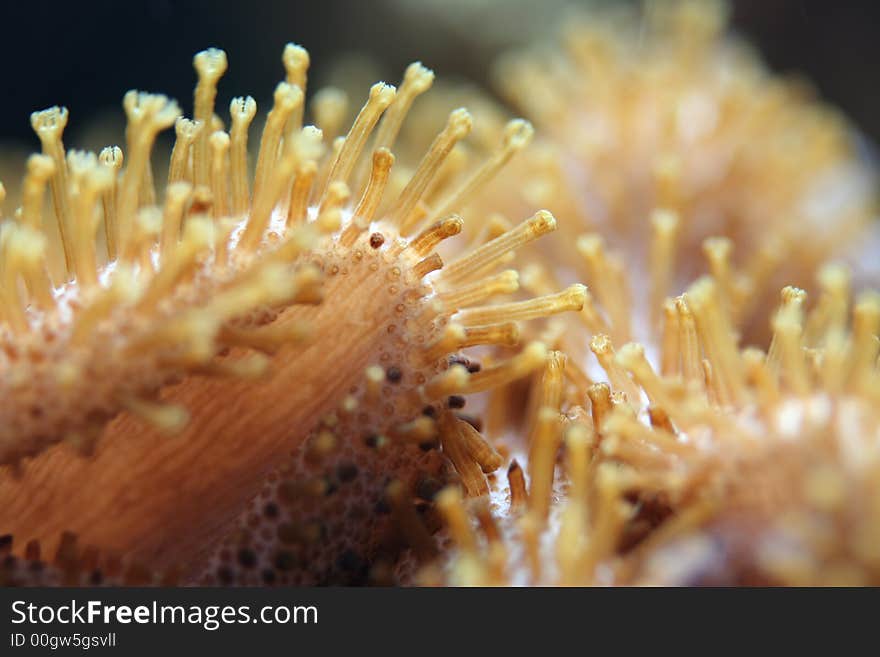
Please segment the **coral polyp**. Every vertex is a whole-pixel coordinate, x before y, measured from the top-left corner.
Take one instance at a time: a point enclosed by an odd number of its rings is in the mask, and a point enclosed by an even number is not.
[[[218,49],[196,55],[195,117],[183,119],[176,104],[162,96],[131,92],[125,98],[127,144],[97,155],[64,150],[61,139],[68,111],[56,107],[32,116],[44,152],[29,159],[22,212],[4,225],[3,461],[7,466],[0,488],[4,504],[0,525],[18,540],[52,550],[64,535],[153,572],[198,573],[200,560],[228,535],[240,553],[248,541],[294,543],[304,551],[318,538],[324,555],[305,560],[313,582],[334,569],[336,556],[352,549],[373,555],[380,533],[375,509],[391,480],[407,488],[399,504],[409,504],[418,473],[444,478],[436,448],[438,426],[459,421],[445,399],[491,388],[540,368],[547,352],[539,342],[481,372],[450,363],[449,358],[465,346],[518,343],[517,330],[490,300],[518,289],[517,276],[492,271],[511,251],[556,228],[556,220],[546,211],[444,263],[435,249],[463,228],[456,211],[492,171],[479,166],[470,178],[446,189],[434,182],[432,192],[444,201],[438,216],[423,199],[448,153],[471,129],[467,110],[455,109],[399,195],[382,199],[394,158],[390,150],[412,99],[429,87],[434,75],[418,63],[408,68],[400,89],[377,83],[347,134],[325,148],[320,127],[302,124],[307,53],[292,44],[283,53],[288,80],[279,84],[262,133],[253,180],[247,175],[248,126],[257,111],[252,98],[231,101],[231,131],[218,130],[213,103],[227,59]],[[581,308],[585,291],[576,285],[564,293],[519,303],[521,320]],[[155,185],[149,155],[159,130],[177,126],[166,185]],[[271,528],[242,537],[236,517],[248,518],[250,499],[273,503]],[[53,252],[41,223],[40,202],[50,187],[60,248]],[[531,127],[514,120],[511,137],[499,145],[505,160],[528,141]],[[354,498],[351,522],[331,524]],[[315,108],[319,123],[335,113],[324,104]],[[331,490],[356,478],[352,493]],[[277,550],[263,556],[267,565],[278,562]],[[466,469],[471,456],[454,461]]]
[[[489,500],[466,502],[455,488],[444,492],[441,507],[458,546],[445,571],[425,570],[425,582],[448,581],[459,584],[842,585],[874,585],[878,580],[878,419],[875,410],[880,381],[877,369],[877,334],[880,329],[880,297],[871,291],[851,300],[843,269],[832,266],[821,271],[822,294],[811,312],[805,312],[805,291],[785,287],[772,323],[773,335],[768,351],[737,347],[735,326],[716,298],[718,290],[711,278],[700,279],[676,302],[697,328],[678,325],[675,338],[661,346],[660,359],[674,369],[661,375],[649,361],[641,343],[627,343],[600,361],[611,383],[571,380],[563,386],[565,359],[552,355],[533,387],[534,408],[528,442],[523,446],[530,477],[528,488],[517,464]],[[608,355],[604,336],[592,344],[598,353]],[[465,521],[471,513],[477,527]]]
[[[733,292],[744,301],[747,338],[767,340],[766,314],[773,308],[776,292],[785,285],[808,286],[816,267],[865,238],[877,209],[874,175],[864,164],[863,144],[841,111],[823,102],[804,78],[772,75],[752,46],[728,30],[725,2],[648,2],[593,11],[568,21],[555,38],[503,55],[496,68],[497,87],[535,125],[539,135],[530,157],[517,159],[520,183],[487,195],[486,210],[509,212],[519,204],[546,207],[565,220],[552,247],[556,258],[577,266],[576,238],[583,232],[599,233],[612,251],[647,261],[651,279],[630,285],[657,322],[664,296],[682,289],[703,270],[704,241],[713,236],[724,240],[710,251],[714,272],[736,265],[742,273],[731,281]]]
[[[499,67],[499,83],[536,124],[543,139],[512,167],[508,188],[567,217],[560,241],[522,267],[524,288],[537,291],[574,272],[591,289],[577,323],[560,319],[541,334],[553,355],[532,383],[494,391],[491,406],[516,460],[487,500],[468,501],[456,490],[445,491],[440,507],[459,548],[453,557],[423,572],[423,582],[467,584],[866,585],[877,583],[877,473],[878,419],[873,408],[877,393],[878,300],[874,292],[853,293],[850,268],[826,261],[847,258],[857,236],[870,232],[874,209],[874,172],[857,153],[857,140],[838,113],[814,101],[801,84],[773,79],[747,47],[724,33],[724,7],[718,3],[646,3],[640,14],[591,14],[586,23],[568,26],[562,47],[510,54]],[[503,205],[515,206],[515,195],[489,194]],[[529,409],[519,424],[508,421],[524,403]],[[804,288],[819,284],[813,302]]]
[[[867,585],[880,583],[880,441],[879,296],[861,286],[869,271],[855,255],[858,241],[873,229],[875,174],[852,127],[801,83],[772,76],[749,47],[727,31],[725,5],[675,0],[571,22],[551,46],[506,55],[497,68],[501,89],[538,129],[471,90],[448,89],[422,100],[435,78],[420,62],[409,65],[398,88],[377,82],[346,133],[347,94],[323,89],[306,105],[307,52],[291,43],[282,54],[287,78],[277,86],[260,138],[248,139],[257,108],[251,97],[231,101],[228,132],[214,103],[227,56],[215,48],[195,55],[197,82],[191,119],[165,96],[131,92],[125,97],[126,143],[95,154],[64,150],[67,109],[51,108],[31,117],[43,151],[28,158],[19,209],[2,223],[0,246],[0,551],[9,552],[0,574],[9,583],[569,585]],[[154,173],[152,153],[158,133],[173,126],[176,134],[164,182]]]

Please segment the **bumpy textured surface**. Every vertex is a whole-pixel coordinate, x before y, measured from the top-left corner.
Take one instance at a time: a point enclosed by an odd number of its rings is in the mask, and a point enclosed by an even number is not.
[[[439,488],[446,479],[435,438],[425,437],[421,446],[410,439],[392,437],[400,418],[414,418],[426,410],[428,416],[437,414],[434,406],[426,406],[417,389],[440,371],[436,363],[421,365],[421,350],[436,339],[434,321],[425,320],[425,296],[431,288],[421,284],[408,268],[401,270],[399,256],[388,255],[388,239],[376,249],[377,236],[394,234],[378,223],[373,232],[362,237],[351,249],[336,248],[336,255],[324,258],[321,265],[328,276],[349,279],[354,293],[367,306],[358,310],[370,313],[368,317],[347,317],[347,322],[375,322],[377,306],[389,310],[386,323],[374,328],[379,337],[370,356],[384,370],[385,379],[373,394],[362,381],[347,390],[345,405],[326,416],[267,477],[260,494],[249,503],[227,539],[213,553],[203,575],[197,575],[195,581],[206,584],[264,584],[295,585],[368,583],[371,575],[381,584],[380,566],[389,572],[398,551],[385,489],[391,481],[400,480],[413,493],[426,481]],[[355,368],[361,364],[348,361],[343,366]],[[377,280],[378,285],[370,284],[366,277]]]

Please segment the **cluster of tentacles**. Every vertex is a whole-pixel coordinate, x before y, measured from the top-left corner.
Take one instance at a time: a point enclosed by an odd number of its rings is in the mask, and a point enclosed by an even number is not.
[[[843,120],[768,73],[745,47],[724,33],[723,8],[710,3],[674,2],[637,18],[599,15],[565,33],[564,48],[506,57],[499,68],[502,85],[540,129],[534,144],[531,124],[489,106],[484,127],[470,144],[471,114],[454,108],[440,127],[429,119],[457,96],[443,91],[409,111],[434,78],[420,63],[409,66],[398,88],[379,82],[342,136],[348,110],[344,91],[321,89],[304,111],[308,53],[292,44],[250,168],[248,138],[257,105],[250,97],[231,101],[228,132],[214,105],[227,57],[214,48],[197,54],[193,118],[164,96],[128,93],[126,143],[97,154],[64,150],[65,109],[53,108],[31,116],[43,152],[29,158],[16,213],[3,221],[0,246],[0,551],[7,552],[0,577],[10,584],[182,583],[228,584],[405,583],[442,584],[863,584],[880,582],[880,375],[877,362],[880,297],[854,293],[846,266],[820,263],[841,255],[872,219],[871,177]],[[159,131],[175,126],[166,182],[158,183],[150,156]],[[422,157],[414,145],[439,127]]]

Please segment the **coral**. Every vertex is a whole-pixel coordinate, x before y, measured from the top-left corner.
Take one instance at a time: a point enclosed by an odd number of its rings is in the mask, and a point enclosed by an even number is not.
[[[880,579],[880,420],[877,416],[880,297],[854,288],[851,271],[839,263],[871,227],[874,174],[859,153],[855,131],[803,84],[771,75],[750,48],[726,31],[724,4],[681,0],[589,15],[550,46],[506,55],[497,70],[504,94],[536,124],[514,118],[477,90],[448,87],[417,103],[434,76],[418,62],[407,69],[399,88],[377,83],[345,136],[346,95],[330,88],[313,95],[310,126],[303,127],[307,53],[292,44],[283,53],[287,79],[279,85],[260,140],[253,179],[248,174],[248,128],[257,110],[252,99],[234,99],[228,133],[213,109],[226,58],[218,49],[198,54],[194,117],[186,120],[167,98],[130,92],[124,103],[129,122],[125,152],[112,146],[97,156],[65,150],[60,140],[68,112],[55,108],[33,115],[44,153],[29,158],[20,211],[2,226],[1,530],[5,580],[14,583],[390,584],[876,584]],[[156,185],[149,155],[157,132],[176,125],[166,184]],[[41,205],[50,188],[55,218],[44,228]]]
[[[559,36],[550,43],[510,52],[499,61],[495,74],[502,94],[536,126],[539,137],[529,156],[514,162],[521,184],[488,191],[486,209],[514,216],[517,207],[544,206],[563,219],[557,239],[545,243],[557,259],[578,267],[577,237],[584,232],[596,233],[625,258],[648,263],[650,279],[631,283],[632,293],[652,315],[655,329],[664,297],[682,290],[701,272],[705,239],[716,236],[727,240],[709,251],[714,276],[730,261],[743,275],[730,282],[745,303],[743,329],[747,339],[766,340],[769,335],[766,317],[775,304],[775,294],[784,285],[808,286],[820,264],[864,239],[877,208],[873,171],[865,166],[857,135],[840,111],[820,101],[806,80],[772,75],[751,47],[726,29],[727,5],[721,2],[678,1],[595,10],[567,23]]]
[[[804,312],[805,292],[786,287],[773,321],[774,334],[768,352],[737,346],[734,328],[711,278],[699,279],[676,303],[685,320],[661,349],[661,360],[671,368],[660,375],[648,361],[642,344],[628,342],[613,353],[603,337],[593,342],[611,383],[576,384],[571,398],[590,401],[566,405],[561,394],[565,360],[551,357],[532,395],[538,398],[528,445],[529,489],[517,466],[486,505],[484,501],[465,504],[456,490],[450,488],[442,505],[459,548],[445,575],[432,569],[423,574],[427,582],[446,577],[456,583],[735,585],[875,585],[880,579],[876,548],[880,524],[877,396],[880,392],[876,336],[880,326],[880,296],[865,292],[852,303],[842,269],[828,268],[820,273],[824,289],[813,311]],[[469,507],[482,529],[479,533],[454,517],[466,517]]]
[[[443,568],[424,570],[421,581],[493,584],[869,584],[877,582],[877,417],[872,409],[877,393],[877,296],[867,291],[851,302],[851,271],[826,260],[844,257],[873,222],[873,173],[859,156],[853,132],[836,112],[810,99],[802,84],[773,79],[747,47],[724,33],[724,5],[684,1],[646,4],[641,14],[593,13],[585,23],[567,26],[563,47],[509,54],[498,67],[500,84],[544,135],[485,198],[497,209],[538,201],[567,219],[557,241],[522,265],[523,288],[537,291],[574,272],[590,289],[578,322],[560,321],[540,335],[552,350],[544,375],[530,384],[492,392],[489,435],[503,434],[516,459],[488,500],[469,502],[450,490],[440,505],[460,550]],[[812,307],[804,290],[815,278],[821,291]],[[509,421],[526,404],[526,418]]]
[[[308,54],[292,44],[283,53],[288,80],[279,84],[262,134],[252,182],[247,174],[247,135],[257,107],[251,98],[233,100],[228,134],[213,113],[217,83],[227,65],[222,50],[196,54],[195,116],[187,120],[166,97],[130,92],[124,102],[129,121],[126,150],[111,146],[99,155],[65,151],[60,139],[68,113],[56,107],[33,115],[44,153],[30,157],[21,214],[4,225],[3,426],[0,524],[20,541],[53,552],[57,540],[74,565],[79,545],[137,565],[137,572],[179,571],[184,582],[212,563],[207,581],[229,581],[228,555],[236,555],[241,581],[321,581],[337,570],[338,556],[376,554],[391,524],[383,508],[386,486],[401,489],[391,507],[412,505],[410,490],[424,477],[448,478],[437,448],[437,427],[461,422],[445,398],[487,390],[540,367],[547,353],[539,342],[484,370],[449,363],[462,347],[519,341],[516,326],[505,320],[539,317],[582,307],[583,285],[555,295],[497,307],[482,304],[519,288],[515,272],[491,273],[511,251],[557,227],[553,216],[543,211],[508,231],[460,250],[459,257],[445,263],[434,249],[461,231],[462,219],[453,211],[500,163],[493,157],[460,186],[438,184],[436,174],[451,149],[472,127],[467,110],[455,109],[402,190],[381,201],[394,159],[390,150],[410,104],[434,79],[420,63],[408,68],[400,89],[378,82],[345,137],[322,149],[320,128],[301,125]],[[149,156],[158,131],[175,124],[176,136],[164,192],[156,191]],[[51,187],[60,248],[53,254],[40,219],[45,187]],[[505,160],[529,140],[530,125],[514,120],[500,149]],[[315,116],[318,125],[334,122],[340,113],[331,94],[316,95]],[[444,200],[439,217],[424,200],[427,189]],[[467,451],[455,463],[464,469],[473,462]],[[469,433],[468,450],[486,441]]]

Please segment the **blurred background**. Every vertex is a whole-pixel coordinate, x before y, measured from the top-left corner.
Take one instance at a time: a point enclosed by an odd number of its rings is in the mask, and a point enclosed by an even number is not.
[[[547,32],[559,21],[565,6],[592,3],[578,0],[332,0],[301,2],[292,0],[172,1],[129,2],[116,0],[85,0],[55,3],[7,2],[3,12],[4,33],[0,45],[5,98],[0,107],[0,141],[32,149],[38,144],[29,127],[29,112],[56,104],[67,105],[72,115],[65,141],[72,146],[93,147],[86,135],[103,111],[122,121],[121,98],[130,87],[174,96],[190,114],[193,83],[192,54],[208,46],[225,48],[231,62],[218,98],[221,108],[235,95],[251,94],[259,100],[270,98],[273,87],[284,76],[279,58],[284,44],[290,40],[306,46],[312,55],[311,90],[333,76],[333,66],[347,57],[396,84],[406,64],[418,58],[446,79],[461,77],[489,87],[491,62],[499,51]],[[843,109],[875,143],[880,142],[880,96],[874,89],[880,46],[876,33],[880,3],[840,3],[818,0],[733,0],[732,21],[736,29],[756,44],[774,71],[800,73],[812,80],[824,97]]]

